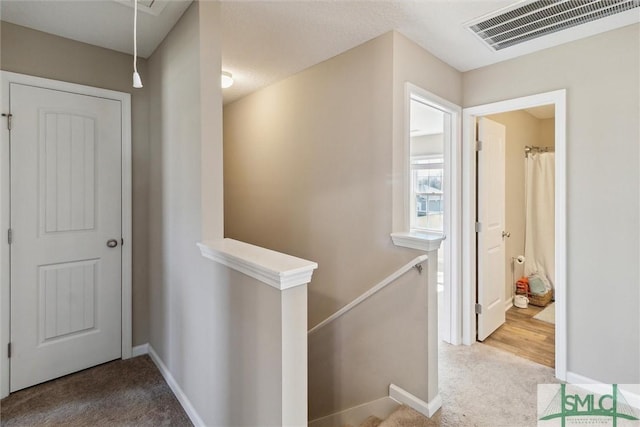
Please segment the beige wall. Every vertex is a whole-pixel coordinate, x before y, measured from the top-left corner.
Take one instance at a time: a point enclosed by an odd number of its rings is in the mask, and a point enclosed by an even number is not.
[[[221,168],[222,134],[222,95],[216,70],[220,70],[220,15],[218,2],[194,2],[149,60],[151,193],[150,198],[150,260],[151,268],[150,297],[150,345],[162,360],[206,426],[236,426],[281,425],[287,416],[287,404],[282,401],[283,381],[296,382],[284,374],[283,359],[283,335],[287,333],[282,312],[298,319],[306,307],[305,286],[298,287],[282,292],[202,257],[195,243],[203,239],[222,236],[222,172]],[[296,408],[293,412],[305,418],[305,406]],[[296,337],[300,343],[307,338]]]
[[[164,362],[201,417],[210,425],[216,425],[213,420],[226,419],[227,410],[214,414],[215,403],[226,402],[227,397],[221,395],[221,388],[229,386],[223,378],[215,378],[219,368],[228,367],[229,360],[226,354],[220,356],[213,354],[220,340],[224,341],[223,350],[227,348],[228,309],[220,310],[218,303],[229,300],[228,272],[202,258],[196,245],[202,234],[200,157],[202,148],[202,113],[200,103],[200,3],[193,3],[148,61],[149,75],[147,82],[150,95],[150,241],[150,345]]]
[[[421,276],[413,268],[391,284],[333,322],[311,334],[309,338],[309,390],[312,397],[309,401],[309,419],[314,420],[388,395],[390,383],[394,384],[427,402],[427,339],[425,329],[418,326],[427,324],[427,292],[426,269]]]
[[[408,261],[413,253],[395,248],[389,237],[391,221],[391,162],[390,155],[392,75],[392,34],[389,33],[226,106],[224,110],[225,206],[225,236],[316,261],[320,265],[309,288],[309,327],[314,326]]]
[[[148,124],[148,88],[134,90],[131,85],[132,67],[132,57],[125,54],[37,31],[5,22],[1,22],[1,30],[0,69],[13,72],[130,93],[132,101],[132,173],[133,209],[133,281],[132,285],[133,299],[133,345],[145,344],[149,338],[148,285],[148,214],[149,169],[148,158],[149,153]],[[147,61],[139,58],[138,67],[144,84],[147,77]]]
[[[511,237],[506,239],[505,264],[505,301],[510,302],[513,291],[514,281],[523,275],[523,265],[514,264],[514,274],[512,279],[511,260],[519,255],[524,255],[525,229],[525,185],[524,150],[525,146],[554,146],[554,119],[540,120],[523,110],[487,116],[487,118],[502,124],[506,127],[505,168],[505,230],[511,233]]]
[[[206,426],[236,426],[281,425],[285,410],[281,397],[283,380],[282,308],[288,296],[300,302],[293,309],[306,307],[302,286],[282,292],[202,257],[196,243],[204,238],[222,236],[222,175],[220,154],[222,146],[222,97],[219,85],[220,55],[220,15],[218,2],[194,2],[148,61],[150,104],[150,164],[151,168],[150,217],[150,345],[162,360]]]
[[[638,188],[639,179],[640,131],[638,124],[640,113],[640,25],[634,25],[465,73],[464,78],[464,106],[471,106],[563,88],[567,90],[567,275],[568,370],[605,383],[640,383],[640,312],[637,305],[640,300],[639,267],[640,202]]]
[[[309,327],[312,327],[367,290],[417,255],[416,251],[396,247],[391,243],[393,170],[391,157],[396,134],[395,121],[402,121],[394,112],[394,105],[404,103],[404,81],[413,79],[427,89],[461,102],[460,74],[397,33],[388,33],[224,107],[225,236],[317,261],[319,267],[309,288]],[[327,387],[309,386],[311,418],[333,410],[344,409],[343,404],[361,403],[384,396],[389,391],[378,385],[366,393],[354,393],[325,405]],[[310,373],[319,368],[318,353],[328,346],[341,346],[340,342],[314,342],[309,345]],[[425,385],[425,377],[415,378],[404,387],[419,392]],[[426,367],[426,356],[416,353],[413,358],[415,370]],[[397,370],[390,364],[381,379],[396,376]],[[334,381],[339,371],[328,372],[327,381]],[[426,322],[414,332],[426,334]],[[338,359],[325,362],[334,367]]]
[[[200,13],[204,20],[199,27],[200,49],[200,106],[202,117],[201,125],[202,141],[200,164],[201,174],[201,182],[206,183],[201,189],[202,217],[202,241],[219,239],[224,237],[224,222],[223,193],[224,189],[222,127],[222,97],[218,70],[221,70],[221,36],[219,26],[219,6],[213,2],[200,0]]]
[[[463,97],[462,84],[462,74],[452,67],[434,56],[400,33],[393,31],[393,44],[394,60],[393,64],[394,104],[394,112],[404,111],[404,83],[409,82],[455,104],[460,105]],[[394,136],[400,137],[400,132],[404,132],[404,128],[399,117],[394,115]]]
[[[550,118],[548,119],[542,119],[539,121],[540,127],[540,140],[539,145],[546,147],[555,147],[555,118]]]
[[[462,105],[462,74],[455,69],[423,49],[400,33],[393,32],[393,124],[392,145],[391,149],[393,161],[392,227],[394,231],[407,231],[409,226],[404,217],[404,208],[407,189],[403,185],[409,186],[407,182],[403,183],[405,176],[405,130],[405,83],[409,82],[415,85],[457,105]],[[445,245],[450,244],[445,240]]]
[[[309,324],[311,328],[406,262],[415,252],[394,247],[390,241],[393,173],[390,155],[393,151],[390,136],[396,141],[404,138],[404,129],[397,128],[403,119],[392,111],[403,111],[404,82],[409,80],[454,101],[461,102],[461,74],[394,31],[380,37],[226,106],[224,111],[225,167],[225,235],[234,238],[317,261],[321,266],[315,274],[309,297]]]

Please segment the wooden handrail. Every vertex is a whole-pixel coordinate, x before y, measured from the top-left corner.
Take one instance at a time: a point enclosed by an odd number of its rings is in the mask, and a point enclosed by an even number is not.
[[[421,264],[428,259],[428,255],[420,255],[400,268],[367,291],[318,324],[308,331],[308,334],[312,334],[321,328],[334,321],[373,295],[387,286],[405,273],[413,268],[418,268],[419,273],[423,270]]]

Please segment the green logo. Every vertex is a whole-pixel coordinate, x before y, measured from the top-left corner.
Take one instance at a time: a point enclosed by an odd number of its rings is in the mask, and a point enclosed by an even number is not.
[[[611,394],[600,395],[593,393],[580,392],[576,393],[567,393],[567,384],[560,384],[559,390],[555,395],[543,413],[539,420],[544,421],[555,419],[560,419],[562,427],[565,427],[567,418],[574,417],[592,418],[595,417],[610,417],[614,427],[616,427],[619,419],[635,421],[640,420],[636,415],[634,408],[630,406],[616,384],[613,384]]]

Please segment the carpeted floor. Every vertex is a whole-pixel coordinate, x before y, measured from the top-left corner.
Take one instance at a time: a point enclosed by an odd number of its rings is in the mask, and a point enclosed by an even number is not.
[[[441,342],[439,357],[440,393],[443,401],[442,408],[430,419],[405,406],[400,406],[385,421],[373,416],[361,423],[359,427],[525,427],[537,425],[537,384],[558,383],[555,378],[553,369],[489,346],[477,343],[471,346],[452,346]]]
[[[193,425],[152,361],[147,355],[131,359],[114,361],[42,384],[13,393],[0,402],[0,423],[2,427],[19,426],[67,426],[71,427],[100,426],[167,426],[176,427]]]
[[[537,426],[537,384],[559,383],[555,376],[554,369],[544,366],[495,348],[477,343],[471,346],[452,346],[441,342],[439,371],[440,377],[440,389],[443,402],[442,409],[435,414],[428,426],[487,426],[496,427],[505,426],[512,427]]]
[[[432,425],[429,420],[414,410],[404,405],[400,405],[387,419],[382,420],[374,416],[369,417],[363,422],[358,427],[427,427]]]
[[[191,426],[190,421],[153,363],[146,355],[132,359],[112,362],[14,393],[0,402],[0,417],[2,426],[147,426]],[[407,407],[401,407],[385,420],[370,419],[367,427],[463,427],[467,426],[490,427],[536,426],[536,384],[555,383],[554,370],[492,347],[480,344],[470,346],[453,346],[442,343],[440,349],[440,390],[444,406],[429,420]]]

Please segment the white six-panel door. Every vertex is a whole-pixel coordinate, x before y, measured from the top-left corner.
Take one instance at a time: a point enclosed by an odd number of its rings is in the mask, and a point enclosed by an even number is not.
[[[12,83],[10,87],[10,104],[13,117],[11,136],[11,226],[13,233],[11,249],[11,331],[10,390],[14,391],[76,371],[121,357],[121,245],[122,227],[121,194],[121,149],[122,125],[121,102],[114,100]]]
[[[505,126],[485,118],[479,118],[478,123],[478,138],[482,146],[478,154],[478,220],[480,224],[478,235],[477,263],[478,267],[478,301],[481,306],[481,312],[478,316],[477,330],[478,334],[478,340],[482,341],[505,322],[504,298],[505,282],[505,243],[503,233],[505,229]]]

